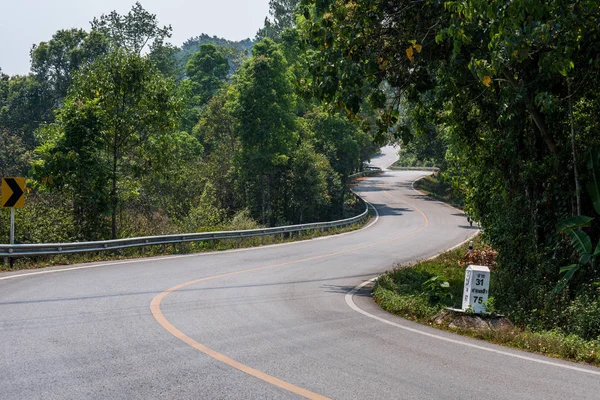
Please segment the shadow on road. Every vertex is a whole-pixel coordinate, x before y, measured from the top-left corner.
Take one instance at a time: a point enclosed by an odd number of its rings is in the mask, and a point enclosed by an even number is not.
[[[177,290],[177,292],[199,292],[215,290],[232,289],[250,288],[274,286],[290,285],[307,283],[331,281],[355,278],[372,277],[374,274],[360,274],[362,275],[339,276],[328,278],[308,280],[302,280],[266,283],[242,285],[221,286],[194,288],[182,288]],[[102,295],[82,296],[67,297],[47,299],[41,299],[6,302],[0,302],[0,306],[9,305],[47,303],[88,300],[112,298],[129,296],[148,295],[155,296],[162,292],[154,291],[138,291],[136,292],[118,293]]]
[[[326,292],[331,293],[347,294],[357,286],[339,285],[327,285],[329,284],[320,286],[326,290]],[[372,285],[367,285],[356,292],[353,296],[371,297]],[[373,275],[368,275],[371,276]]]

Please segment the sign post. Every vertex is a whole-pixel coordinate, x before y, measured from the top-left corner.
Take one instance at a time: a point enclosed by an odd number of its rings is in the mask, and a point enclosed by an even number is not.
[[[10,223],[10,243],[11,245],[14,244],[14,231],[15,213],[15,209],[13,208],[11,208]]]
[[[464,312],[470,308],[474,313],[479,314],[486,311],[486,306],[488,301],[489,293],[490,271],[487,266],[469,265],[466,270],[465,275],[464,292],[463,296],[462,309]]]
[[[15,208],[20,208],[24,207],[25,178],[13,177],[2,178],[1,189],[1,206],[4,208],[10,208],[10,245],[14,244],[15,232]],[[13,259],[11,256],[10,260],[11,268],[13,265]]]

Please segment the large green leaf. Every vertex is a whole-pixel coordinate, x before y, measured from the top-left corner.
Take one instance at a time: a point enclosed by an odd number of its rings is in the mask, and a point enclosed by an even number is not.
[[[560,268],[560,272],[562,273],[566,272],[565,276],[558,282],[553,291],[554,294],[557,294],[561,292],[567,284],[572,278],[574,274],[578,271],[581,266],[581,264],[573,264],[568,266]]]
[[[561,232],[571,229],[575,229],[584,227],[588,227],[594,218],[586,216],[575,216],[566,219],[560,222],[556,225],[556,229]]]
[[[597,245],[593,254],[594,257],[598,256],[599,254],[600,256],[600,240]]]
[[[583,265],[587,264],[590,260],[592,256],[592,254],[588,253],[584,253],[586,254],[582,254],[579,261],[579,264]]]
[[[593,182],[589,182],[587,186],[588,192],[590,194],[596,213],[600,214],[600,187],[597,183]]]
[[[579,230],[569,230],[565,232],[567,236],[569,236],[571,243],[574,248],[579,254],[592,253],[592,247],[591,240],[587,234],[582,231],[578,229]]]
[[[596,213],[600,214],[600,153],[593,151],[595,152],[590,152],[590,158],[588,162],[588,168],[591,173],[591,181],[588,183],[587,188],[592,200]]]

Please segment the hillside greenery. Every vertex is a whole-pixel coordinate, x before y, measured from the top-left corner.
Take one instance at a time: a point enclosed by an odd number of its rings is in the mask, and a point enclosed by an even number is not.
[[[89,30],[65,29],[31,48],[31,74],[23,76],[0,75],[0,168],[3,176],[26,176],[28,180],[27,208],[17,211],[16,243],[34,243],[108,239],[134,236],[312,222],[342,218],[357,212],[347,192],[348,176],[359,170],[376,148],[368,132],[360,129],[340,113],[331,113],[318,98],[306,94],[297,83],[306,76],[307,55],[298,50],[302,47],[299,34],[286,36],[286,40],[266,37],[236,43],[202,34],[178,48],[168,43],[172,27],[160,25],[157,18],[138,3],[124,16],[114,12],[94,18]],[[0,215],[0,241],[8,242],[8,212]]]
[[[485,240],[499,253],[494,274],[496,306],[518,323],[540,330],[567,325],[573,312],[592,316],[600,301],[600,271],[596,264],[600,227],[595,219],[600,209],[597,156],[600,151],[600,92],[595,84],[600,76],[600,9],[595,0],[533,0],[499,1],[270,0],[270,14],[254,39],[234,43],[202,34],[178,48],[168,43],[171,31],[137,3],[126,16],[113,12],[94,19],[89,30],[65,29],[31,48],[31,74],[23,76],[0,75],[0,165],[3,174],[29,177],[28,209],[18,213],[18,242],[82,240],[205,229],[226,224],[242,212],[261,226],[338,218],[348,212],[344,199],[349,174],[358,170],[378,145],[391,141],[400,143],[415,165],[430,163],[441,168],[439,178],[461,195],[467,215],[482,227]],[[7,241],[7,212],[0,217],[0,241]],[[600,326],[589,320],[586,337],[599,337]]]
[[[391,130],[418,162],[434,161],[441,169],[440,178],[462,193],[466,213],[483,228],[485,238],[499,253],[494,286],[496,306],[516,321],[541,330],[569,324],[569,313],[580,312],[594,328],[585,331],[587,337],[598,337],[600,330],[590,315],[600,301],[600,271],[595,262],[594,249],[600,238],[600,225],[594,220],[559,231],[556,224],[573,217],[598,215],[594,209],[600,198],[594,161],[600,148],[600,94],[595,83],[600,76],[600,8],[595,0],[442,1],[326,0],[301,0],[296,24],[312,48],[309,86],[328,106],[342,111],[358,123],[370,122],[364,113],[376,109],[376,124],[382,137]],[[554,290],[561,281],[565,284],[563,290]]]

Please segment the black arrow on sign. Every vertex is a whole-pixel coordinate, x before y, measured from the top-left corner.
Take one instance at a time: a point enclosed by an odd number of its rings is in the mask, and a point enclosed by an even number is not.
[[[3,206],[4,207],[13,207],[17,203],[24,193],[24,192],[18,184],[14,178],[5,178],[5,181],[12,191],[12,193],[11,197],[7,200]]]

